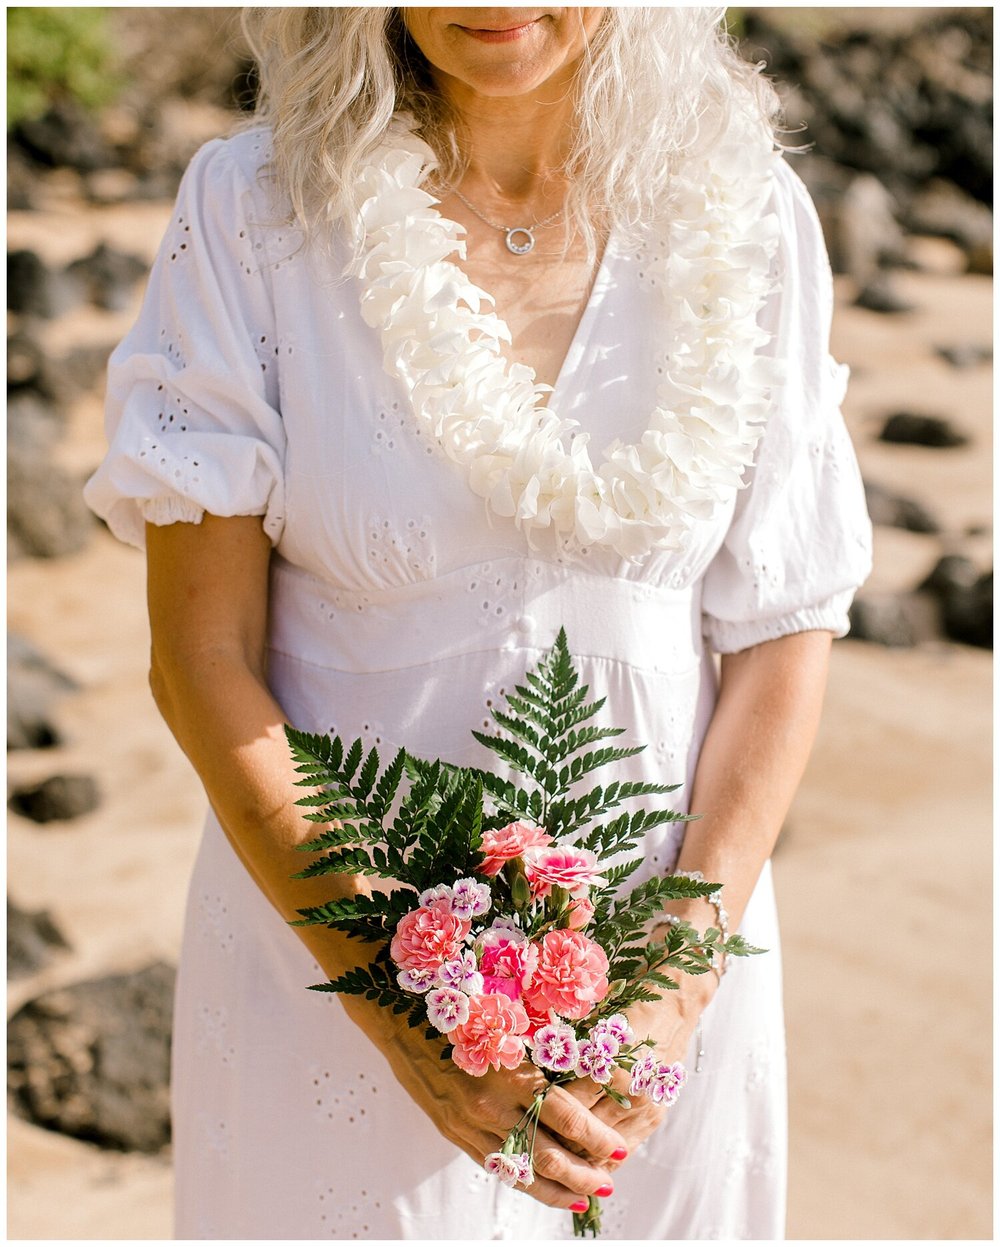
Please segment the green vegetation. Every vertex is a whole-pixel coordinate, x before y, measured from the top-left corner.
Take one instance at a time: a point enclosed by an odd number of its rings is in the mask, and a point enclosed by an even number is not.
[[[8,86],[8,130],[23,121],[39,117],[54,103],[71,99],[88,111],[112,101],[124,83],[119,68],[119,56],[109,29],[106,10],[102,8],[80,8],[12,7],[7,10]]]

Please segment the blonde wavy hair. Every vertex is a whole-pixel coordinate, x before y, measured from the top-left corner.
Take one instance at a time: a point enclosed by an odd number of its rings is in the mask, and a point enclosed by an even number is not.
[[[775,92],[760,70],[740,58],[725,28],[725,9],[724,8],[609,7],[584,54],[576,87],[576,137],[568,159],[567,234],[575,226],[593,252],[595,217],[630,234],[661,212],[678,158],[725,132],[735,111],[754,113],[773,141],[778,112]],[[415,119],[417,133],[434,149],[439,161],[436,179],[449,186],[459,183],[465,168],[461,119],[452,113],[435,87],[427,62],[407,32],[400,7],[245,7],[242,13],[243,31],[259,67],[260,89],[256,113],[246,124],[266,123],[272,128],[274,157],[270,172],[290,201],[292,217],[308,238],[325,234],[343,216],[359,173],[381,143],[395,113],[407,112]]]

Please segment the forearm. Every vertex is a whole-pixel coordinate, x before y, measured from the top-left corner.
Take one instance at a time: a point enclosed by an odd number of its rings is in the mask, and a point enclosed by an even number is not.
[[[306,822],[294,802],[302,793],[283,732],[286,717],[260,676],[250,671],[240,657],[221,650],[186,656],[186,662],[170,666],[155,660],[151,681],[160,711],[200,777],[227,838],[262,892],[285,920],[296,919],[298,909],[367,889],[365,877],[339,873],[305,881],[290,878],[310,860],[295,848],[319,832],[317,824]],[[367,962],[362,945],[322,926],[292,928],[318,962],[324,976],[335,978],[350,968]],[[396,1032],[387,1012],[358,997],[341,997],[346,1010],[370,1037],[384,1045]]]
[[[677,870],[701,871],[706,879],[721,883],[731,932],[737,928],[762,869],[771,853],[806,764],[818,726],[827,673],[831,636],[825,632],[806,632],[778,639],[723,658],[719,699],[703,744],[691,793],[691,810],[701,816],[687,825]],[[672,903],[668,909],[691,922],[698,930],[717,923],[715,911],[707,901]],[[718,977],[710,974],[697,977],[681,976],[682,991],[701,1005],[714,989]]]

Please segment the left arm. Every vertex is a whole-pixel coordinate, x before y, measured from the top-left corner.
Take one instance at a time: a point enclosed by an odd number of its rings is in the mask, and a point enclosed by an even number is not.
[[[722,658],[719,698],[703,744],[693,783],[691,809],[703,817],[688,825],[677,870],[700,870],[707,880],[721,883],[731,932],[737,928],[760,873],[770,855],[807,762],[819,722],[832,637],[828,631],[807,631],[769,641]],[[717,973],[694,975],[671,972],[680,989],[663,992],[658,1002],[634,1006],[628,1013],[637,1036],[654,1039],[659,1060],[682,1060],[699,1017],[720,984]],[[624,1135],[633,1151],[660,1123],[666,1110],[641,1096],[625,1111],[587,1079],[569,1085],[597,1114]],[[670,903],[669,909],[700,930],[717,923],[714,908],[703,900]]]

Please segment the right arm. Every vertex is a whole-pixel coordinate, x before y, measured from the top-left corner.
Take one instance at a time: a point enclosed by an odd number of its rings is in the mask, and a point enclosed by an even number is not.
[[[220,824],[247,870],[284,920],[295,919],[297,909],[368,890],[365,877],[339,874],[310,880],[290,879],[304,864],[296,846],[315,836],[315,825],[305,821],[295,805],[297,776],[283,731],[287,719],[266,682],[266,634],[270,545],[258,517],[219,518],[206,513],[200,524],[147,525],[148,599],[152,641],[150,682],[157,707],[201,779]],[[447,1138],[480,1163],[500,1142],[531,1102],[540,1077],[531,1065],[474,1079],[439,1057],[436,1047],[392,1012],[358,996],[340,996],[348,1015],[385,1055],[402,1086]],[[609,1182],[610,1168],[601,1163],[624,1144],[621,1137],[561,1088],[547,1096],[536,1151],[536,1180],[527,1192],[544,1204],[565,1207]],[[334,979],[358,963],[357,943],[325,927],[293,927],[327,976]]]

